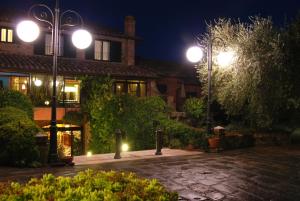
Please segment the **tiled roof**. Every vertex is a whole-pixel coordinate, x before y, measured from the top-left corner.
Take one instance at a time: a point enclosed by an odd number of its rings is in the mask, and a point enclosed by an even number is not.
[[[58,74],[61,75],[109,75],[115,77],[132,77],[153,78],[157,77],[156,73],[150,70],[143,68],[139,66],[127,66],[120,63],[106,62],[97,61],[91,60],[85,60],[66,58],[60,57],[58,60]],[[52,56],[26,55],[10,54],[4,53],[0,53],[0,71],[11,72],[43,73],[52,73]]]
[[[197,83],[200,81],[197,77],[197,73],[195,67],[192,65],[182,64],[174,62],[165,61],[148,59],[141,58],[137,58],[137,64],[152,70],[157,74],[163,77],[175,77],[180,78],[186,81],[186,82]]]

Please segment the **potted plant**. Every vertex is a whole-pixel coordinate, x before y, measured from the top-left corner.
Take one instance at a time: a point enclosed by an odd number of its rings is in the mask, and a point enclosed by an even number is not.
[[[221,148],[220,144],[220,140],[225,134],[225,129],[223,127],[219,126],[213,128],[213,135],[209,136],[208,137],[208,145],[210,150],[214,150],[219,151]]]

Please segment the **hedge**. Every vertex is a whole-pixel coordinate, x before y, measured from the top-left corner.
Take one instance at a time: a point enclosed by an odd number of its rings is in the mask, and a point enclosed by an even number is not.
[[[27,200],[38,201],[61,200],[68,200],[77,201],[81,200],[92,201],[146,201],[177,201],[178,197],[177,193],[168,191],[154,179],[150,180],[137,177],[134,173],[96,171],[88,169],[88,170],[79,173],[73,177],[61,177],[63,176],[56,177],[51,174],[46,174],[40,179],[33,178],[27,184],[14,183],[0,187],[0,201]]]

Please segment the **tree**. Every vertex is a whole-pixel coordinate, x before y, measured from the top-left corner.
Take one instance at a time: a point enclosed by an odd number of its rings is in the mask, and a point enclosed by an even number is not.
[[[251,17],[249,23],[236,22],[231,20],[220,19],[208,26],[208,33],[200,37],[202,41],[207,41],[210,34],[215,40],[213,46],[213,55],[224,50],[223,41],[227,52],[229,50],[235,53],[234,61],[226,70],[217,63],[216,58],[213,58],[213,76],[212,78],[214,99],[222,105],[232,121],[238,121],[245,125],[257,128],[269,128],[277,124],[282,120],[282,116],[287,110],[287,101],[290,95],[289,91],[291,84],[289,81],[289,76],[296,76],[288,73],[289,66],[284,66],[283,39],[280,32],[274,27],[271,18]],[[204,89],[206,89],[207,81],[207,69],[201,64],[198,69],[199,76],[204,84]],[[222,41],[218,40],[220,37]]]

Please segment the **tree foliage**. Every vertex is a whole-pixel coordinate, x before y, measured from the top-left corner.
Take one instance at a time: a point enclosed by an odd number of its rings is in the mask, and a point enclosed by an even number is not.
[[[279,123],[289,121],[288,111],[290,108],[288,103],[291,98],[294,100],[291,90],[298,83],[292,83],[291,79],[299,80],[299,76],[294,74],[291,64],[287,65],[285,61],[286,55],[284,48],[284,41],[288,38],[293,41],[290,37],[282,37],[283,33],[274,27],[271,18],[252,17],[249,23],[244,23],[236,21],[220,19],[208,26],[208,33],[200,37],[202,41],[207,41],[210,36],[213,38],[213,55],[217,55],[222,50],[228,51],[229,50],[234,52],[234,62],[226,68],[222,68],[217,62],[215,57],[213,57],[213,76],[212,78],[214,99],[222,105],[231,119],[238,121],[252,127],[259,128],[269,128]],[[199,66],[198,71],[200,77],[205,86],[207,83],[207,68],[204,67],[205,63]],[[294,52],[295,50],[300,47],[295,47]],[[297,62],[298,67],[300,62]],[[208,88],[204,86],[204,89]]]
[[[26,112],[30,118],[33,118],[33,106],[31,100],[25,95],[20,92],[12,90],[4,89],[0,89],[0,108],[3,107],[7,107],[9,106],[18,108],[22,110],[26,111]]]

